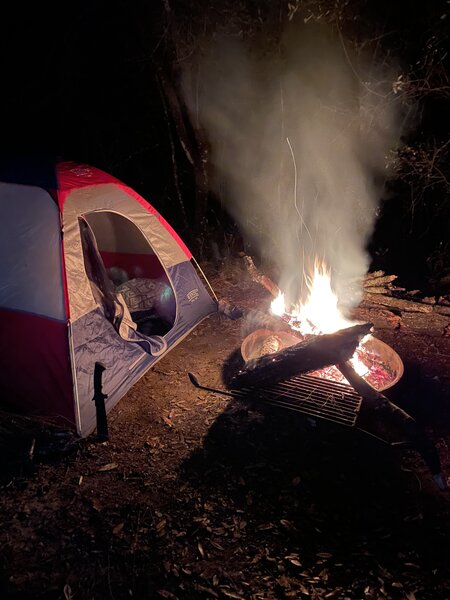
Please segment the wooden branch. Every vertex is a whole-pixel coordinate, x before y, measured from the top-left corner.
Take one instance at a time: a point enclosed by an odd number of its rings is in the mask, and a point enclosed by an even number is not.
[[[252,386],[259,387],[276,383],[303,372],[312,371],[350,359],[362,338],[370,332],[372,324],[366,323],[341,330],[331,334],[313,336],[292,346],[271,354],[251,360],[232,378],[230,387],[237,389]]]
[[[260,273],[254,263],[252,258],[248,255],[244,255],[243,258],[250,276],[252,280],[266,288],[270,292],[273,297],[277,297],[280,293],[279,287],[268,277]]]

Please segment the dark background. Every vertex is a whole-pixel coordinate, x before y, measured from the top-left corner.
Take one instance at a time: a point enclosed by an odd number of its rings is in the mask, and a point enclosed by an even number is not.
[[[196,219],[195,167],[189,164],[181,148],[171,104],[164,97],[159,77],[162,72],[177,90],[179,67],[184,55],[201,51],[202,33],[224,32],[245,37],[262,30],[275,38],[288,14],[288,2],[223,1],[219,2],[147,1],[129,2],[86,2],[48,7],[40,4],[17,3],[1,17],[1,156],[47,154],[89,163],[111,173],[141,193],[175,226],[195,252],[199,250],[206,259],[209,247],[204,236],[215,237],[225,246],[238,231],[211,193],[205,220]],[[450,262],[449,149],[443,146],[449,138],[448,33],[447,2],[422,3],[415,11],[409,2],[363,1],[337,2],[300,2],[295,18],[314,13],[339,28],[351,43],[375,44],[381,59],[398,58],[411,82],[407,90],[421,117],[406,141],[408,150],[399,158],[398,175],[388,182],[377,225],[369,246],[373,267],[399,274],[399,283],[431,293],[444,293]],[[184,206],[187,218],[181,218],[180,201]]]

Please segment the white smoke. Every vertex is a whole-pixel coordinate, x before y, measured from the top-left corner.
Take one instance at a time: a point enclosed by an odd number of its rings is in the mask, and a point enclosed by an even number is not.
[[[329,32],[309,25],[287,31],[276,51],[271,53],[230,40],[215,41],[207,55],[194,70],[185,74],[184,87],[193,118],[205,129],[211,148],[215,187],[227,208],[239,224],[245,235],[258,245],[261,254],[276,263],[281,274],[279,284],[293,302],[306,294],[305,275],[310,273],[316,255],[332,269],[332,281],[343,308],[359,301],[350,284],[361,279],[370,265],[366,245],[373,230],[382,190],[379,183],[386,177],[386,155],[398,143],[400,131],[398,111],[392,90],[393,74],[361,66],[361,56],[353,58],[340,38],[335,39]]]

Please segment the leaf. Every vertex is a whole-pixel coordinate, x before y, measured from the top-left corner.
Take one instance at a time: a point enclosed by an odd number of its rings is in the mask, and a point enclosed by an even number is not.
[[[280,524],[287,529],[295,529],[292,523],[289,521],[285,519],[280,519]]]
[[[273,529],[272,528],[275,526],[271,523],[267,523],[269,524],[262,524],[257,527],[257,530],[261,531]]]
[[[217,593],[215,591],[208,587],[204,586],[200,584],[196,584],[196,586],[195,586],[197,590],[202,591],[213,596],[213,597],[217,598],[219,597]]]
[[[100,472],[104,472],[113,470],[117,468],[118,466],[118,464],[113,462],[105,465],[104,465],[97,470]]]
[[[331,553],[325,552],[320,552],[316,554],[319,558],[325,558],[323,559],[331,558],[333,555]]]
[[[156,526],[156,530],[159,532],[160,531],[164,528],[167,522],[167,520],[166,519],[162,519],[162,520],[158,522]]]
[[[166,590],[162,589],[157,592],[161,597],[170,599],[171,600],[178,600],[178,597],[176,596],[172,593]]]
[[[198,550],[200,555],[204,560],[205,557],[205,552],[201,543],[199,542],[197,545]]]
[[[288,560],[290,561],[289,562],[294,565],[300,567],[302,567],[302,565],[300,561],[296,559],[292,558]]]
[[[119,534],[122,530],[124,526],[124,523],[122,522],[115,526],[112,531],[115,535]]]
[[[223,588],[221,588],[222,593],[226,596],[230,598],[232,598],[236,600],[245,600],[244,597],[238,594]]]
[[[95,511],[99,512],[102,510],[103,506],[99,499],[95,498],[92,501],[92,506]]]

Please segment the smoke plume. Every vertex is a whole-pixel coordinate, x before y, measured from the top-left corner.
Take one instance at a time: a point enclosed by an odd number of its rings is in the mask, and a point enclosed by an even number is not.
[[[184,88],[194,122],[204,128],[211,146],[214,187],[246,237],[258,248],[261,255],[275,263],[280,271],[280,285],[292,303],[306,296],[305,276],[310,274],[316,257],[325,261],[332,273],[332,284],[344,309],[359,301],[353,284],[364,276],[369,266],[366,246],[373,229],[386,175],[386,155],[398,144],[400,133],[399,118],[392,90],[393,74],[362,65],[361,55],[352,57],[341,38],[334,38],[329,31],[307,25],[287,31],[276,51],[272,53],[257,45],[249,47],[233,40],[216,40],[195,70],[185,74]]]

